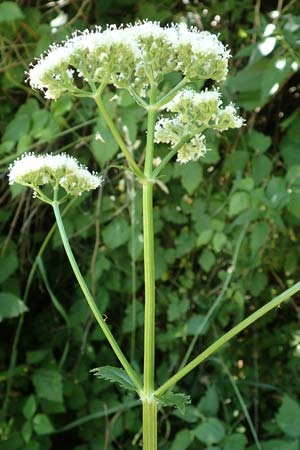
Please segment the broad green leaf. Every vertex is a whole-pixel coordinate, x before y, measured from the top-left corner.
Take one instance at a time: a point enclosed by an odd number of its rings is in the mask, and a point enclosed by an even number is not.
[[[266,442],[262,442],[262,450],[299,450],[299,439],[291,441],[289,440],[270,440]]]
[[[177,433],[173,442],[172,443],[170,450],[186,450],[192,442],[193,440],[193,434],[191,430],[185,429],[187,430],[182,430]]]
[[[290,437],[295,438],[300,437],[300,406],[298,402],[291,398],[287,395],[284,395],[282,404],[276,416],[276,420],[278,425],[283,432]]]
[[[272,207],[275,208],[282,207],[288,201],[289,195],[287,191],[286,184],[285,180],[283,178],[279,177],[272,177],[267,186],[266,192],[267,196],[269,199]]]
[[[190,308],[190,303],[188,299],[184,298],[182,298],[174,297],[169,304],[167,312],[168,320],[169,321],[171,322],[176,320],[182,317],[185,312]]]
[[[248,177],[237,181],[235,185],[238,190],[252,191],[254,188],[255,184],[253,178],[249,177]]]
[[[252,295],[256,297],[266,288],[268,281],[266,276],[265,273],[261,272],[254,272],[251,281],[249,288]]]
[[[213,230],[209,229],[202,231],[199,236],[197,240],[197,244],[198,246],[202,246],[208,244],[208,243],[211,239],[213,234]]]
[[[22,300],[13,294],[9,292],[3,292],[1,293],[0,294],[0,323],[3,319],[7,319],[16,317],[25,312],[29,310]]]
[[[23,408],[23,413],[25,417],[25,418],[30,419],[35,414],[37,406],[36,404],[35,397],[32,395],[30,395],[26,401]]]
[[[193,430],[194,434],[199,440],[207,445],[210,445],[218,443],[224,438],[225,434],[225,429],[222,423],[218,419],[214,418],[210,418],[206,421]]]
[[[30,421],[26,422],[25,423],[22,427],[21,433],[23,438],[26,443],[29,443],[30,439],[31,441],[32,431],[32,425]]]
[[[270,137],[271,136],[264,135],[264,134],[253,129],[248,133],[247,139],[248,137],[248,144],[255,150],[259,152],[263,152],[267,150],[271,145],[272,141]]]
[[[225,441],[224,450],[245,450],[247,442],[247,441],[246,437],[242,434],[235,433],[225,438]],[[278,450],[277,448],[276,446],[276,450]],[[274,449],[275,450],[275,446]]]
[[[229,215],[236,215],[245,210],[249,208],[250,204],[250,198],[248,193],[244,192],[237,192],[230,197],[229,210]]]
[[[22,19],[25,17],[24,16],[20,8],[17,4],[16,2],[10,1],[5,1],[0,4],[0,23],[7,22],[12,22],[16,20]]]
[[[8,141],[17,142],[20,138],[20,137],[29,133],[30,125],[30,116],[24,112],[25,113],[20,113],[20,110],[16,115],[15,117],[8,125],[3,136],[3,141]]]
[[[268,177],[270,174],[272,170],[272,164],[271,160],[265,155],[263,154],[258,156],[254,159],[254,160],[252,168],[252,172],[254,180],[258,184],[262,182],[264,178]]]
[[[117,217],[108,224],[102,231],[104,243],[111,249],[117,248],[124,244],[129,240],[130,236],[130,228],[126,220],[122,217]]]
[[[183,393],[179,393],[167,392],[158,398],[159,402],[164,406],[172,406],[176,408],[183,414],[184,414],[186,405],[190,404],[191,402],[190,396]]]
[[[199,162],[189,162],[189,163],[176,166],[176,174],[181,177],[182,186],[186,189],[189,194],[192,194],[200,184],[203,178],[203,174],[202,167]]]
[[[241,151],[236,151],[230,154],[226,157],[223,170],[226,174],[226,171],[232,175],[236,176],[237,173],[242,173],[249,159],[249,153],[245,151],[239,150]]]
[[[219,401],[217,393],[216,388],[214,385],[210,385],[212,386],[209,386],[205,394],[201,399],[198,406],[199,407],[199,411],[206,416],[216,416],[218,412],[219,408]]]
[[[260,222],[255,225],[251,234],[251,239],[250,244],[253,257],[261,248],[266,241],[269,235],[269,230],[270,232],[269,225],[265,222]]]
[[[218,253],[221,251],[227,241],[227,238],[225,234],[221,232],[217,232],[214,236],[212,241],[212,245],[215,252]]]
[[[35,387],[36,391],[38,397],[46,399],[53,402],[62,403],[63,401],[63,391],[62,378],[61,374],[57,371],[53,369],[46,369],[42,368],[36,370],[33,375],[33,383]]]
[[[213,252],[207,249],[204,249],[199,258],[199,263],[202,268],[205,272],[209,272],[214,265],[216,261],[216,258]]]
[[[117,368],[110,366],[105,366],[97,368],[91,370],[92,373],[98,378],[100,378],[110,382],[119,384],[122,388],[130,390],[136,390],[136,388],[127,374],[124,369]]]
[[[39,435],[44,435],[51,434],[54,430],[54,428],[48,416],[44,414],[37,414],[33,419],[33,425],[35,432]]]

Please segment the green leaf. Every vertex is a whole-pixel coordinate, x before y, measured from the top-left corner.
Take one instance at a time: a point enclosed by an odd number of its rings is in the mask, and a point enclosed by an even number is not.
[[[32,395],[30,395],[26,401],[23,408],[23,414],[25,418],[29,419],[35,414],[37,406],[36,404],[35,397]]]
[[[182,430],[177,433],[173,442],[171,446],[170,450],[186,450],[192,442],[193,440],[193,434],[191,430],[185,429],[187,430]]]
[[[248,193],[244,192],[238,192],[234,194],[233,194],[231,198],[230,197],[229,210],[229,215],[236,215],[250,207],[250,198]]]
[[[205,422],[200,425],[194,430],[194,434],[199,440],[207,445],[210,445],[218,443],[224,438],[225,434],[225,429],[222,423],[218,419],[214,418],[210,418]]]
[[[209,325],[209,321],[206,321],[206,315],[202,315],[198,314],[200,315],[195,315],[191,317],[190,318],[187,322],[186,324],[187,334],[190,335],[201,335],[205,333],[208,329]]]
[[[261,443],[263,444],[262,446],[263,450],[299,450],[299,439],[291,441],[289,440],[271,440]]]
[[[175,170],[176,175],[181,177],[181,181],[182,185],[187,191],[191,195],[196,189],[200,184],[203,178],[203,174],[202,167],[198,162],[190,162],[186,164],[178,165]]]
[[[253,129],[248,133],[248,143],[250,147],[259,152],[263,152],[267,150],[271,145],[272,144],[272,140],[270,136],[267,136]]]
[[[62,403],[63,401],[63,391],[62,378],[61,374],[57,371],[52,369],[46,369],[43,368],[36,370],[33,376],[33,383],[35,387],[38,397],[46,399],[53,402]]]
[[[204,249],[199,258],[199,263],[202,268],[205,272],[209,272],[214,265],[216,261],[216,257],[215,257],[214,253],[207,249]]]
[[[10,141],[17,142],[21,137],[22,136],[26,135],[29,133],[30,125],[30,117],[28,113],[24,113],[19,111],[16,115],[15,117],[8,125],[3,136],[3,141]]]
[[[241,434],[235,433],[230,436],[226,437],[225,440],[224,450],[245,450],[247,442],[247,440],[245,436]],[[278,450],[278,448],[274,446],[274,450]]]
[[[250,245],[253,257],[261,248],[266,241],[269,235],[269,230],[270,232],[269,225],[265,222],[260,222],[255,225],[255,226],[252,232],[251,237]]]
[[[258,184],[262,182],[264,178],[268,177],[270,174],[272,170],[272,163],[270,159],[265,155],[258,155],[254,160],[252,168],[253,177],[256,182]]]
[[[209,229],[202,231],[199,236],[197,240],[197,244],[198,246],[202,246],[208,244],[211,239],[213,234],[213,230],[212,229]]]
[[[288,208],[287,208],[289,212],[299,219],[300,219],[300,193],[298,192],[292,192],[289,197]]]
[[[16,3],[12,1],[5,1],[0,4],[0,23],[5,22],[12,22],[16,20],[22,19],[25,17],[24,16],[21,10],[17,4],[18,3]]]
[[[252,191],[254,188],[255,184],[253,178],[249,177],[247,177],[237,181],[236,184],[236,188],[239,190]]]
[[[32,426],[31,422],[25,422],[25,423],[22,427],[21,433],[23,438],[26,443],[29,443],[30,440],[32,435]]]
[[[39,435],[46,435],[51,433],[55,430],[48,416],[44,414],[38,414],[34,417],[33,421],[33,425],[35,432]]]
[[[245,151],[237,151],[228,155],[225,160],[224,169],[223,169],[225,173],[227,172],[234,176],[238,173],[242,173],[249,159],[249,153]]]
[[[216,253],[219,253],[222,249],[227,241],[227,238],[225,234],[221,232],[217,232],[214,236],[212,242],[213,248]]]
[[[282,404],[276,416],[276,420],[278,425],[283,432],[290,437],[296,438],[300,436],[300,407],[299,403],[294,400],[287,395],[284,395]]]
[[[216,389],[214,385],[210,386],[209,386],[205,394],[201,399],[198,406],[200,412],[207,416],[216,416],[218,412],[219,408],[219,401]]]
[[[251,281],[249,288],[252,295],[256,297],[266,288],[268,281],[267,276],[262,272],[254,272]]]
[[[0,322],[4,319],[12,318],[16,317],[25,312],[29,310],[28,309],[22,300],[18,297],[8,292],[4,292],[0,293]]]
[[[15,253],[11,253],[0,257],[0,283],[4,282],[9,276],[15,272],[18,267],[18,261],[17,257]]]
[[[190,404],[191,402],[190,396],[183,393],[178,393],[168,392],[157,398],[159,401],[163,406],[171,406],[176,408],[183,414],[184,414],[186,405]]]
[[[98,378],[100,378],[110,382],[119,384],[122,388],[135,391],[137,389],[136,388],[127,374],[124,369],[117,368],[110,366],[105,366],[97,368],[91,370],[92,373]]]
[[[104,242],[110,249],[114,249],[119,247],[124,244],[129,240],[130,236],[130,228],[128,224],[124,218],[117,217],[113,220],[104,228],[102,233]]]

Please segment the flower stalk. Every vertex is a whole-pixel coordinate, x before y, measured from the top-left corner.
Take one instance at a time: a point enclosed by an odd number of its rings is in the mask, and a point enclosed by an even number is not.
[[[137,375],[123,353],[106,323],[95,302],[92,295],[89,290],[79,268],[74,256],[68,240],[60,213],[59,204],[55,198],[52,204],[58,228],[66,253],[75,276],[78,282],[87,302],[95,318],[121,364],[135,386],[138,392],[142,391],[142,386]],[[55,196],[58,194],[55,191]]]
[[[144,384],[143,395],[145,399],[143,402],[143,450],[156,450],[157,446],[157,406],[153,396],[154,389],[155,363],[155,267],[154,244],[153,205],[153,183],[149,182],[143,185],[143,221],[144,243],[144,267],[145,301],[144,332]],[[154,143],[154,131],[156,116],[156,110],[150,109],[148,113],[147,134],[146,151],[144,173],[147,178],[152,179]],[[156,84],[152,84],[150,94],[150,105],[155,103],[157,92]]]

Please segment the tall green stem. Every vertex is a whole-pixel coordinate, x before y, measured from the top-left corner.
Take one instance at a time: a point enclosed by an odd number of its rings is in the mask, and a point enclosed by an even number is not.
[[[132,381],[136,387],[138,392],[140,392],[142,388],[141,384],[135,372],[129,363],[126,358],[104,320],[86,284],[75,259],[68,240],[62,220],[58,202],[55,200],[52,204],[57,224],[63,244],[71,266],[78,282],[89,306],[102,331],[106,337],[118,359]]]
[[[143,404],[143,450],[157,450],[157,402],[155,401],[150,402],[144,401]]]
[[[144,376],[143,405],[143,450],[157,450],[157,403],[153,396],[154,386],[155,356],[155,271],[154,248],[153,206],[153,184],[149,182],[143,185],[143,220],[144,242],[144,261],[145,283],[145,314],[144,337]],[[154,142],[154,129],[156,117],[156,110],[149,110],[148,115],[147,137],[145,163],[144,173],[146,178],[152,178],[152,173]],[[152,85],[150,96],[150,104],[154,104],[156,100],[156,85]]]

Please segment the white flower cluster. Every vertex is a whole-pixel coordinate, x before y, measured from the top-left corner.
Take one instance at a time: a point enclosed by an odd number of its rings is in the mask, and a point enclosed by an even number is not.
[[[206,90],[198,93],[190,89],[184,89],[176,95],[174,99],[166,106],[167,110],[173,113],[177,113],[173,117],[161,118],[157,121],[155,129],[155,141],[170,144],[172,148],[178,145],[184,138],[185,142],[178,151],[178,160],[182,163],[198,159],[207,152],[205,137],[202,133],[207,129],[213,129],[221,132],[233,128],[240,128],[243,124],[243,119],[237,115],[237,111],[233,104],[227,106],[223,109],[219,90]]]
[[[25,153],[21,158],[14,161],[9,168],[9,184],[16,183],[38,189],[41,186],[49,184],[55,187],[61,186],[69,195],[77,196],[82,194],[82,192],[95,189],[101,185],[103,180],[99,174],[90,172],[86,167],[82,165],[74,158],[64,153],[55,155],[50,154],[40,155],[36,155],[32,153]]]
[[[98,26],[94,29],[76,33],[60,45],[52,45],[46,54],[42,55],[35,65],[31,67],[28,73],[31,86],[44,91],[46,97],[56,99],[65,92],[76,92],[81,78],[90,83],[111,83],[117,87],[126,88],[133,86],[140,95],[144,96],[151,80],[159,82],[166,73],[173,72],[181,72],[187,80],[200,79],[212,79],[216,81],[220,81],[226,78],[230,53],[218,39],[216,35],[193,28],[189,29],[183,24],[172,24],[164,28],[157,22],[150,22],[146,21],[123,27],[110,26],[103,30]]]

